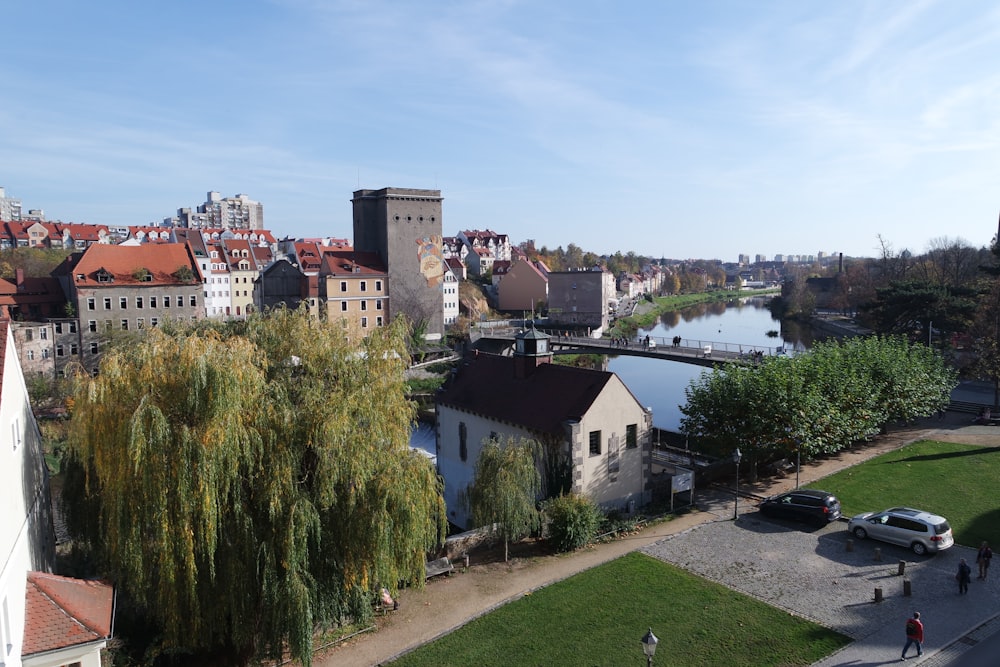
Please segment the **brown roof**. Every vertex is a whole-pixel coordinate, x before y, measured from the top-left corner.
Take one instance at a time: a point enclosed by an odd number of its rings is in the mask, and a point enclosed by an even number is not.
[[[129,284],[143,285],[188,284],[202,281],[201,272],[188,244],[172,243],[144,244],[135,246],[96,244],[88,247],[71,271],[71,278],[77,287],[95,287],[108,285],[97,280],[98,272],[102,270],[112,275],[114,285]],[[181,266],[190,267],[194,275],[191,281],[182,281],[174,275]],[[134,275],[137,269],[148,269],[152,274],[152,281],[148,282],[138,281]]]
[[[561,435],[564,431],[564,422],[569,419],[583,417],[614,375],[610,372],[578,368],[548,363],[540,365],[523,378],[515,377],[514,358],[480,353],[466,359],[459,367],[457,373],[438,395],[436,400],[439,404],[466,411],[495,420],[523,426],[532,431]]]
[[[22,654],[26,656],[70,647],[106,639],[111,636],[114,600],[113,587],[105,583],[68,578],[41,572],[29,572],[26,578],[24,638]]]
[[[369,276],[386,276],[387,272],[378,255],[372,252],[340,251],[332,251],[328,250],[323,253],[323,275],[338,276],[357,275],[362,277]]]

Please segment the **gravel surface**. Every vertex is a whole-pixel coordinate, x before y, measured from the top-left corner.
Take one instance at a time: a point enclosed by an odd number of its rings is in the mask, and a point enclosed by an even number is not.
[[[974,563],[975,550],[957,545],[936,555],[920,557],[900,547],[870,540],[853,540],[853,552],[847,551],[848,535],[845,522],[835,522],[820,530],[766,518],[755,512],[742,515],[738,521],[718,521],[697,526],[682,534],[673,535],[640,551],[859,640],[894,622],[944,597],[951,598],[958,594],[954,576],[960,557]],[[996,581],[976,582],[977,587],[988,587],[992,596],[1000,592]],[[903,597],[903,579],[911,580],[912,597]],[[883,603],[874,604],[875,588],[883,589]],[[905,576],[898,575],[900,560],[904,562]],[[881,550],[881,561],[876,560],[876,549]]]

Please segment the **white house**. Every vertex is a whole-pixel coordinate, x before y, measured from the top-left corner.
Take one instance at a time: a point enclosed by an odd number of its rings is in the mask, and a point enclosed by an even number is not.
[[[25,384],[8,322],[0,322],[0,340],[3,344],[0,368],[0,433],[8,434],[9,439],[0,439],[0,527],[0,598],[0,664],[4,667],[58,667],[64,665],[101,667],[100,653],[111,633],[113,589],[106,584],[59,577],[51,574],[55,546],[47,470],[44,461],[41,436],[31,411]]]
[[[470,529],[468,512],[458,500],[473,479],[475,465],[485,439],[496,437],[505,443],[507,437],[535,439],[545,449],[543,467],[544,496],[549,497],[566,490],[585,495],[605,509],[630,510],[649,501],[652,415],[614,373],[552,364],[546,335],[532,330],[518,335],[513,357],[478,353],[466,359],[436,398],[438,470],[445,482],[445,498],[450,522],[463,529]]]

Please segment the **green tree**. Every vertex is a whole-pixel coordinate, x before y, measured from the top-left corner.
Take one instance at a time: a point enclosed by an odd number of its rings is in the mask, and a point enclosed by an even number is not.
[[[176,323],[149,331],[143,344],[116,347],[105,355],[98,378],[78,377],[71,419],[70,456],[75,465],[64,493],[71,529],[93,549],[104,571],[137,608],[160,627],[160,650],[208,654],[218,663],[244,664],[264,656],[277,659],[285,652],[310,665],[314,630],[344,618],[365,619],[370,615],[372,594],[383,585],[394,588],[401,580],[422,586],[426,551],[440,543],[446,526],[440,481],[430,463],[407,448],[414,407],[404,397],[406,327],[399,318],[358,345],[351,345],[343,328],[311,321],[306,311],[278,310],[237,323],[186,327]]]
[[[509,542],[522,539],[540,526],[540,516],[535,504],[541,487],[541,478],[536,460],[540,449],[535,441],[523,438],[516,440],[510,436],[503,444],[495,439],[486,439],[476,463],[473,481],[465,493],[465,498],[472,513],[473,522],[478,526],[491,530],[504,541],[505,562],[508,558]]]

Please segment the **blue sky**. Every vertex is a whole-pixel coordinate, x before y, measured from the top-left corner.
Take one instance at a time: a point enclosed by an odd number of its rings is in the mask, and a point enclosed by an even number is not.
[[[572,243],[590,251],[735,261],[739,253],[877,255],[882,237],[892,249],[921,252],[942,238],[987,246],[997,230],[1000,188],[1000,6],[988,1],[770,2],[455,1],[312,0],[163,2],[12,0],[3,7],[4,38],[1,42],[0,185],[29,208],[43,208],[50,219],[111,224],[147,224],[203,202],[209,189],[228,197],[241,192],[264,204],[266,226],[279,236],[351,236],[351,193],[358,188],[414,187],[442,189],[444,234],[486,228],[551,248]]]

